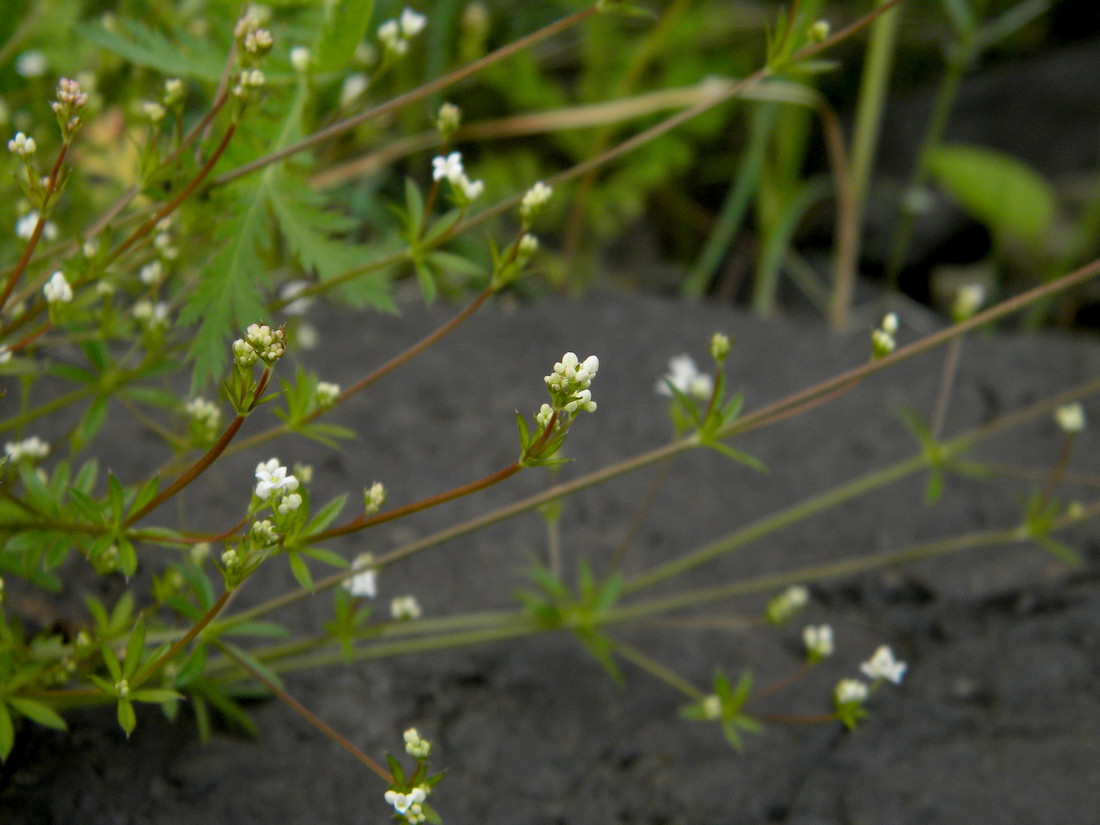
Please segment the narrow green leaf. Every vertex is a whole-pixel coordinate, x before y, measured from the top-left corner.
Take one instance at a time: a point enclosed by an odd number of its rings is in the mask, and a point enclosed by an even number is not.
[[[356,48],[365,35],[371,18],[373,7],[373,0],[341,0],[337,2],[322,3],[323,15],[318,39],[312,53],[316,56],[318,72],[344,71],[350,62]]]
[[[156,703],[175,702],[184,699],[183,695],[175,691],[166,689],[141,689],[132,694],[133,701],[148,703]]]
[[[335,518],[339,515],[346,503],[348,495],[345,493],[329,501],[310,521],[303,530],[304,533],[311,534],[323,530],[329,526]]]
[[[292,572],[298,582],[304,589],[312,591],[313,587],[312,577],[308,567],[298,551],[287,551],[288,561]]]
[[[14,744],[14,727],[12,719],[6,703],[0,700],[0,759],[5,761],[10,754]]]
[[[143,618],[139,618],[135,624],[128,640],[125,657],[122,667],[122,679],[131,679],[136,672],[141,662],[144,651],[145,635],[145,626]]]
[[[67,730],[67,725],[65,721],[58,713],[48,706],[35,700],[11,696],[6,701],[11,707],[23,716],[43,726],[57,730]]]
[[[242,660],[250,669],[267,681],[279,688],[283,688],[283,682],[278,674],[250,653],[234,645],[223,641],[222,644],[236,656]]]
[[[118,701],[117,716],[118,722],[128,738],[136,726],[137,722],[136,715],[132,703],[126,699],[122,699]]]
[[[123,486],[115,476],[109,473],[108,478],[108,502],[112,521],[117,524],[122,521],[123,516],[125,509],[125,492]]]

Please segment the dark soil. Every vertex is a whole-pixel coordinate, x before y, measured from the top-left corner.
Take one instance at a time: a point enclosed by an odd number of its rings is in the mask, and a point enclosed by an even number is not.
[[[715,726],[680,720],[681,695],[625,662],[626,686],[618,687],[568,634],[376,661],[287,676],[288,690],[372,756],[401,749],[401,731],[414,724],[433,741],[433,764],[448,771],[431,800],[447,822],[492,825],[571,823],[787,823],[791,825],[1092,823],[1100,790],[1100,593],[1097,531],[1093,527],[1061,535],[1086,561],[1074,571],[1028,543],[1000,546],[814,585],[808,612],[785,628],[644,626],[614,632],[703,688],[718,666],[734,677],[750,667],[761,687],[798,669],[801,625],[829,621],[836,629],[838,652],[799,684],[751,706],[759,713],[828,712],[830,691],[880,644],[890,644],[911,666],[902,687],[880,690],[870,700],[871,717],[853,734],[836,725],[771,725],[736,753]],[[565,479],[667,441],[666,401],[652,391],[670,356],[689,351],[703,364],[711,331],[735,335],[729,373],[751,409],[866,360],[868,335],[832,336],[811,318],[764,323],[724,309],[617,295],[583,303],[491,308],[444,342],[333,415],[362,434],[338,452],[295,439],[231,460],[198,482],[189,503],[195,521],[214,527],[234,522],[246,504],[254,464],[271,456],[314,464],[313,501],[383,480],[395,505],[480,477],[515,458],[514,409],[530,414],[545,399],[541,378],[565,350],[599,354],[598,412],[576,423]],[[0,821],[14,825],[306,824],[384,822],[390,815],[381,781],[275,700],[251,706],[262,733],[257,742],[221,728],[204,747],[187,710],[172,724],[148,707],[128,742],[108,709],[74,714],[69,735],[25,727],[4,773]],[[624,562],[628,576],[920,449],[895,414],[905,407],[929,414],[943,358],[941,350],[869,380],[833,403],[735,441],[770,467],[766,476],[711,452],[677,459]],[[674,583],[691,589],[846,557],[870,555],[967,531],[1013,526],[1038,480],[949,478],[942,501],[926,507],[923,476],[908,478],[751,544]],[[546,558],[546,533],[539,515],[528,514],[424,552],[380,576],[382,610],[393,595],[415,592],[428,615],[507,607],[532,558]],[[1100,344],[1069,336],[1002,337],[990,334],[967,339],[945,432],[952,435],[1100,375]],[[339,316],[321,322],[321,349],[308,355],[323,377],[346,385],[434,327],[449,311],[412,309],[401,317]],[[566,503],[561,534],[567,571],[583,556],[602,569],[620,542],[655,472],[651,469],[578,495]],[[367,548],[379,552],[544,488],[549,474],[536,469],[502,486],[333,546],[351,555]],[[974,457],[1016,467],[1049,468],[1062,440],[1049,415],[980,445]],[[116,439],[103,459],[127,479],[159,460],[152,442]],[[284,562],[276,558],[242,594],[242,604],[293,586]],[[326,593],[279,616],[293,629],[319,628],[331,603]],[[730,620],[759,611],[764,596],[702,605],[695,614]],[[1079,436],[1070,468],[1097,477],[1096,427]],[[902,312],[902,342],[914,340],[935,324],[917,310]],[[1089,500],[1089,488],[1064,485],[1058,495]]]

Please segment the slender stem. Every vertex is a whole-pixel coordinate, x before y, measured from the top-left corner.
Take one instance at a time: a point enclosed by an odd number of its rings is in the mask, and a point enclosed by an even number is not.
[[[941,435],[957,371],[964,339],[960,337],[949,342],[941,375],[932,418],[931,431],[933,439],[938,439]]]
[[[391,774],[378,763],[358,748],[350,741],[293,697],[254,668],[227,645],[219,644],[216,646],[226,655],[304,719],[335,742],[390,785],[394,780]]]
[[[69,148],[69,142],[63,142],[52,168],[45,187],[40,211],[30,238],[21,256],[9,276],[2,293],[0,293],[0,314],[16,284],[26,269],[44,229],[49,215],[51,199],[55,191],[60,170]]]
[[[298,424],[306,424],[314,420],[325,412],[363,390],[411,360],[444,338],[468,320],[495,291],[490,285],[453,318],[416,343],[340,393],[330,406],[317,409],[304,417]],[[230,453],[247,449],[290,430],[287,424],[275,426],[240,442],[230,449]]]
[[[690,698],[697,701],[703,700],[707,694],[659,662],[627,643],[616,640],[611,640],[616,653]]]
[[[147,681],[167,664],[196,638],[209,623],[213,620],[229,601],[231,594],[236,591],[225,590],[211,607],[189,631],[175,643],[160,657],[156,660],[147,664],[138,671],[131,682],[131,687],[135,688]]]
[[[213,181],[212,185],[219,186],[237,179],[259,169],[352,130],[365,123],[432,95],[479,72],[488,66],[505,59],[567,29],[576,25],[597,11],[597,7],[592,5],[513,42],[453,72],[396,97],[363,113],[336,123],[282,149],[272,152],[223,175]]]

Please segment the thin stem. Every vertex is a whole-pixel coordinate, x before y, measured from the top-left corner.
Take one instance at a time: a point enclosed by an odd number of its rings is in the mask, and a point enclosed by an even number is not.
[[[215,644],[221,651],[304,719],[335,742],[390,785],[394,780],[391,774],[378,763],[358,748],[349,740],[325,722],[288,693],[254,668],[227,645]]]
[[[219,597],[211,607],[189,631],[175,643],[158,659],[145,665],[135,675],[131,683],[134,688],[146,682],[188,646],[219,613],[226,605],[234,591],[226,590]]]
[[[941,435],[957,371],[964,339],[960,337],[952,340],[948,345],[936,398],[931,427],[932,438],[937,440]]]
[[[707,694],[659,662],[630,645],[622,641],[612,640],[615,652],[656,678],[664,682],[693,700],[700,701],[706,698]]]
[[[476,313],[483,303],[495,292],[491,285],[453,318],[416,343],[340,393],[330,406],[316,409],[301,420],[298,424],[306,424],[314,420],[325,412],[363,390],[411,360],[441,340],[455,330]],[[275,426],[242,441],[229,450],[230,453],[239,451],[255,446],[292,429],[288,424]]]
[[[597,11],[597,7],[592,5],[513,42],[453,72],[396,97],[363,113],[336,123],[282,149],[272,152],[223,175],[213,181],[211,185],[220,186],[292,155],[350,131],[365,123],[432,95],[479,72],[489,66],[576,25]]]

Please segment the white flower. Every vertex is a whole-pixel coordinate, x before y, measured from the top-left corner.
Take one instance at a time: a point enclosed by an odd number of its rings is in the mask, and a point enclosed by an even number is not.
[[[855,679],[843,679],[836,685],[835,692],[836,701],[840,704],[860,703],[866,699],[868,694],[868,687],[862,682]]]
[[[32,436],[17,442],[7,442],[4,448],[6,456],[12,461],[18,461],[22,459],[37,459],[46,457],[49,452],[49,445],[37,436]]]
[[[385,502],[387,493],[383,484],[376,480],[370,487],[364,490],[364,505],[365,513],[369,515],[379,511]]]
[[[1079,403],[1073,403],[1058,407],[1054,414],[1058,425],[1065,433],[1070,434],[1079,432],[1084,429],[1086,421],[1083,406]]]
[[[713,391],[713,380],[711,376],[703,373],[698,369],[693,359],[685,354],[671,359],[669,363],[669,372],[656,384],[655,389],[658,394],[672,396],[668,383],[681,392],[700,401],[705,401],[709,399]]]
[[[15,65],[17,73],[28,79],[43,76],[48,68],[48,61],[45,55],[40,51],[35,50],[22,53],[16,60]]]
[[[524,233],[520,240],[518,247],[518,252],[520,256],[529,257],[539,248],[539,242],[537,237],[530,233]]]
[[[419,618],[422,614],[421,608],[415,596],[411,595],[396,597],[391,601],[391,615],[394,620],[413,620]]]
[[[978,283],[972,283],[961,286],[956,293],[952,312],[956,321],[966,320],[973,316],[985,301],[986,293],[985,285]]]
[[[446,102],[441,105],[438,113],[436,126],[440,133],[447,137],[453,134],[459,127],[461,120],[461,109],[456,105],[450,102]]]
[[[422,788],[418,787],[413,789],[407,794],[405,794],[389,790],[384,795],[386,802],[392,805],[398,813],[406,814],[413,805],[418,805],[426,799],[426,794]]]
[[[285,515],[288,513],[297,511],[300,507],[302,503],[302,498],[300,494],[296,493],[289,493],[280,500],[275,509],[280,514]],[[294,478],[292,475],[288,478]]]
[[[180,78],[170,78],[165,80],[164,89],[163,101],[166,106],[172,106],[182,101],[185,91],[184,84]]]
[[[344,80],[339,97],[340,106],[345,107],[349,105],[359,98],[369,87],[369,77],[364,73],[358,72],[350,75]]]
[[[403,737],[406,744],[405,747],[407,753],[417,759],[423,759],[429,757],[431,745],[429,741],[420,736],[416,728],[410,728],[404,732]],[[421,798],[415,801],[423,802],[423,791]]]
[[[456,188],[460,190],[467,201],[472,201],[478,197],[484,190],[484,184],[482,180],[470,181],[464,174],[456,181],[452,181]]]
[[[432,162],[433,170],[433,180],[440,181],[438,180],[446,179],[453,184],[461,180],[464,176],[464,171],[460,152],[453,152],[446,156],[438,156],[434,158]]]
[[[377,591],[377,570],[370,566],[373,562],[373,555],[369,553],[362,553],[353,561],[352,568],[358,572],[342,581],[342,587],[354,597],[360,597],[375,598]]]
[[[294,70],[300,73],[307,72],[312,61],[312,55],[309,49],[303,46],[298,46],[291,49],[290,54],[290,63]]]
[[[36,144],[33,138],[28,136],[22,132],[17,132],[14,138],[8,141],[8,146],[9,150],[20,157],[24,159],[28,158],[34,154],[36,150]]]
[[[806,626],[803,630],[803,640],[806,648],[811,658],[816,660],[830,656],[834,651],[834,640],[833,631],[830,625],[825,624],[817,626]]]
[[[721,698],[715,694],[710,694],[703,699],[701,705],[704,716],[708,720],[716,720],[721,718],[722,712]]]
[[[330,406],[335,400],[340,393],[341,389],[339,385],[331,382],[321,381],[316,385],[315,395],[318,405],[324,407]]]
[[[386,47],[397,51],[398,44],[403,42],[400,33],[399,23],[395,20],[388,20],[381,24],[376,32],[379,39]]]
[[[166,114],[166,110],[164,106],[158,102],[152,101],[144,101],[141,106],[142,114],[149,119],[152,123],[156,124],[163,120]]]
[[[15,230],[16,236],[25,240],[29,240],[33,234],[35,228],[39,219],[39,215],[37,211],[31,211],[16,221]],[[56,224],[48,220],[43,227],[42,237],[49,241],[56,239],[58,232]]]
[[[400,17],[400,27],[402,35],[406,38],[412,38],[421,32],[425,27],[427,20],[426,16],[417,13],[413,10],[406,7],[403,11]]]
[[[42,289],[48,303],[52,304],[59,303],[67,303],[72,301],[73,297],[73,292],[71,287],[61,271],[56,271]]]
[[[907,663],[895,659],[893,652],[889,646],[880,646],[869,660],[861,664],[860,668],[862,673],[873,680],[884,679],[899,685],[907,669]]]
[[[898,318],[896,313],[891,312],[885,315],[881,323],[881,329],[887,334],[891,336],[895,335],[898,330]]]
[[[523,196],[520,209],[521,220],[525,226],[530,226],[543,210],[550,199],[553,191],[551,187],[540,181],[534,184]]]
[[[133,307],[132,311],[135,318],[143,322],[150,328],[166,325],[168,320],[168,307],[166,303],[162,302],[153,303],[147,300],[143,300],[136,303]]]
[[[768,602],[765,612],[767,620],[774,624],[780,624],[787,621],[808,603],[809,595],[807,588],[801,585],[792,585]]]
[[[278,493],[293,493],[299,486],[298,479],[293,475],[288,475],[286,467],[280,465],[277,458],[273,458],[256,466],[255,477],[260,480],[256,487],[256,496],[262,499],[269,499]]]
[[[142,267],[139,273],[139,277],[142,282],[147,285],[153,285],[160,281],[163,274],[163,266],[159,260],[155,260],[150,263]]]

